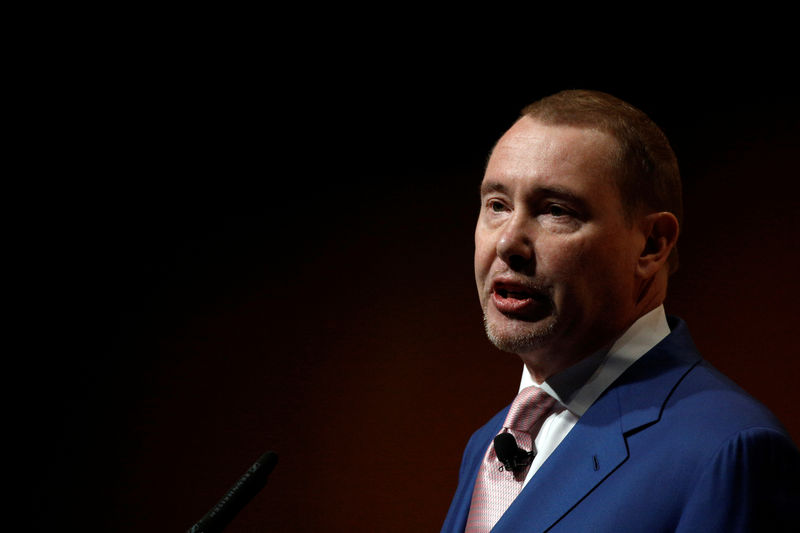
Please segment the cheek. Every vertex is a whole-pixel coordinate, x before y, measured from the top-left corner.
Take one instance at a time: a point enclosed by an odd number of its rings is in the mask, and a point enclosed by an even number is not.
[[[563,281],[573,279],[575,275],[588,266],[590,251],[584,240],[563,237],[538,242],[536,249],[536,265],[538,273],[549,279]]]
[[[554,286],[556,301],[561,310],[570,313],[576,313],[580,308],[585,312],[596,304],[592,302],[605,300],[608,290],[607,285],[616,283],[608,278],[609,271],[606,254],[591,242],[584,239],[565,239],[549,246],[540,248],[539,273]]]
[[[475,236],[475,250],[474,259],[476,274],[481,269],[487,269],[493,260],[495,253],[495,247],[487,234],[479,229],[476,229]]]

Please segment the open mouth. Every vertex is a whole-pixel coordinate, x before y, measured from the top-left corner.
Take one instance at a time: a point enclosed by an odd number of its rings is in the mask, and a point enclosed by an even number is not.
[[[507,316],[533,320],[540,318],[550,312],[552,308],[552,303],[546,292],[517,282],[498,280],[492,286],[492,298],[496,309]]]
[[[494,284],[493,289],[494,293],[499,297],[503,299],[524,300],[532,300],[543,301],[549,299],[543,291],[530,288],[521,284],[498,281]]]
[[[535,298],[533,294],[529,292],[518,290],[510,290],[506,288],[501,287],[497,287],[495,291],[500,297],[505,299],[508,298],[519,300],[523,300],[531,298]]]

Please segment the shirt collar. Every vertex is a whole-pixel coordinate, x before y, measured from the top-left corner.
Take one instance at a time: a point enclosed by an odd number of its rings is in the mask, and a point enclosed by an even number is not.
[[[519,390],[532,385],[539,386],[579,418],[609,386],[629,367],[670,333],[663,304],[656,308],[642,316],[621,335],[608,350],[600,350],[570,367],[551,377],[543,383],[539,384],[534,381],[527,368],[523,364],[523,373]]]

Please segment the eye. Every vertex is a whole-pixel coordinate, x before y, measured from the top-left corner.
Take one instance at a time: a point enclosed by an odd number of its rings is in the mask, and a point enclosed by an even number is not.
[[[488,207],[494,212],[502,212],[506,210],[506,206],[501,202],[497,200],[490,200],[488,203]]]
[[[554,217],[561,217],[569,215],[569,213],[567,209],[557,204],[550,204],[546,209],[546,213]]]

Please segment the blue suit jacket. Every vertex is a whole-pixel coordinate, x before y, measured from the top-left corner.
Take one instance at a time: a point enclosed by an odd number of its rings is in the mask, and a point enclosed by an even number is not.
[[[700,357],[682,320],[670,318],[671,334],[629,368],[588,410],[533,477],[492,530],[496,532],[674,532],[800,531],[800,453],[781,424],[768,410]],[[463,455],[458,487],[442,529],[443,532],[463,532],[475,481],[485,451],[502,426],[508,406],[472,436]]]

